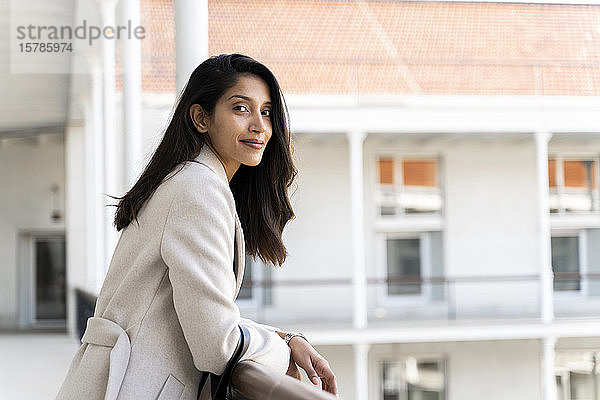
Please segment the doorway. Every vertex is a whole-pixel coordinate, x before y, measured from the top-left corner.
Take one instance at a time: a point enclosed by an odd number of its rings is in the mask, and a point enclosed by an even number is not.
[[[20,286],[21,292],[19,305],[20,323],[21,328],[43,328],[66,329],[66,243],[64,233],[28,233],[21,235],[21,241]]]

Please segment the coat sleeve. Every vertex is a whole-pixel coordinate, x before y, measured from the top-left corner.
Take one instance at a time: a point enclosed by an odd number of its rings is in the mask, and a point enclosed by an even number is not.
[[[258,323],[252,320],[245,318],[242,317],[242,323],[249,325],[259,326],[260,327],[272,332],[277,332],[288,333],[280,328],[264,324]]]
[[[226,184],[207,174],[206,182],[187,186],[175,195],[170,207],[161,240],[161,255],[169,270],[168,274],[173,290],[173,303],[197,370],[221,374],[234,351],[240,336],[238,324],[244,324],[250,332],[250,346],[242,358],[255,361],[282,373],[287,370],[290,354],[288,346],[276,333],[257,324],[244,322],[234,301],[236,285],[233,269],[235,222],[229,203],[231,194]]]

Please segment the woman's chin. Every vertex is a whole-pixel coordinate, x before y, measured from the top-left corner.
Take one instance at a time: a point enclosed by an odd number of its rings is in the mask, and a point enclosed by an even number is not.
[[[243,162],[244,165],[254,167],[252,166],[256,166],[261,163],[262,157],[257,159],[256,158],[252,159],[248,159]]]

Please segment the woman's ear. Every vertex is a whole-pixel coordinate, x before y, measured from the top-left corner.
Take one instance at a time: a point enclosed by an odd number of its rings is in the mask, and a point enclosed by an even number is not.
[[[194,125],[198,132],[202,133],[206,133],[208,130],[208,125],[207,123],[208,117],[202,108],[199,104],[193,104],[190,108],[189,113],[190,111],[190,117]]]

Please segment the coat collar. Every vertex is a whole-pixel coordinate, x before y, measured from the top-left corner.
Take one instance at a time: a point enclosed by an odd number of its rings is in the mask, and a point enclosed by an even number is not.
[[[206,142],[202,147],[198,155],[194,160],[207,166],[228,184],[229,183],[224,165],[222,163],[217,156],[209,146]]]
[[[236,279],[236,297],[241,287],[244,273],[245,263],[245,242],[242,227],[236,210],[234,210],[235,224],[234,255],[233,269]],[[229,185],[229,182],[227,178],[225,167],[210,147],[205,143],[194,160],[205,165],[214,172]]]

